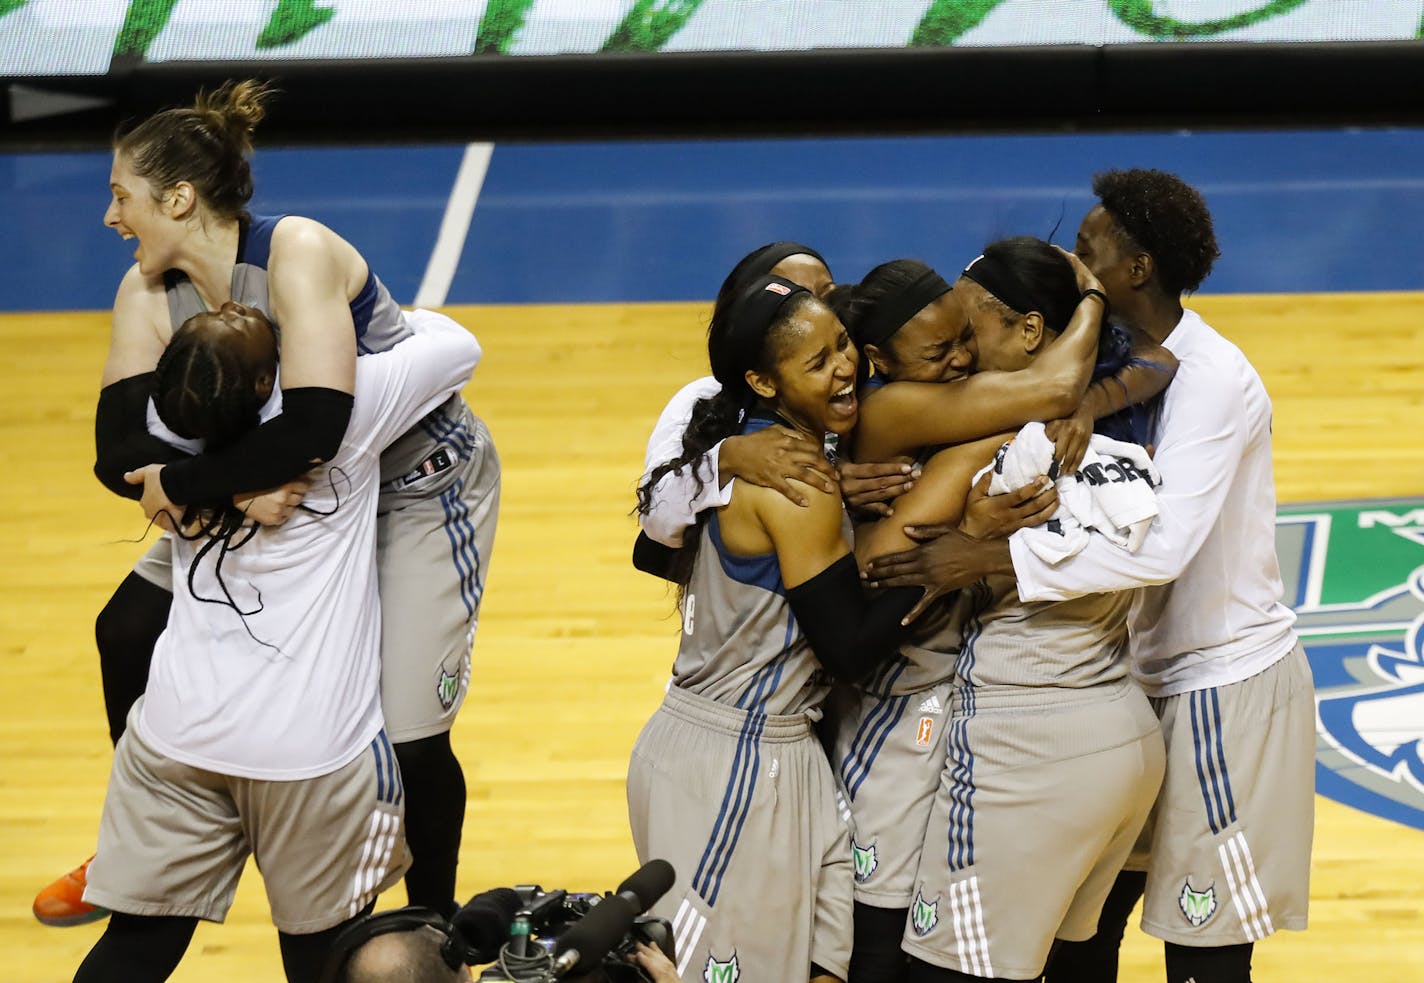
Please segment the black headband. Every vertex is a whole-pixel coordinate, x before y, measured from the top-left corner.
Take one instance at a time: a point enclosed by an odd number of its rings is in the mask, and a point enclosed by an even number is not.
[[[757,276],[768,275],[773,267],[786,258],[796,255],[807,255],[814,258],[830,269],[824,258],[815,249],[800,243],[789,241],[778,241],[760,248],[746,258],[746,272]]]
[[[784,305],[798,293],[811,293],[806,288],[776,275],[765,275],[754,280],[730,306],[727,312],[728,328],[725,338],[730,351],[735,353],[732,364],[754,364],[762,348],[767,331]],[[724,379],[716,373],[714,363],[714,374],[725,388],[735,387],[741,380]]]
[[[994,297],[1017,313],[1024,314],[1039,309],[1040,305],[1035,304],[1018,278],[1006,264],[994,257],[981,254],[963,270],[962,276],[979,284]]]
[[[928,268],[899,292],[885,298],[867,313],[858,326],[857,340],[862,346],[866,344],[883,345],[923,308],[953,288],[934,270]]]

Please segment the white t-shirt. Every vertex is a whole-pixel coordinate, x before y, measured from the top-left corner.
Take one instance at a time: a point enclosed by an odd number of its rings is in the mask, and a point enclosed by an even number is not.
[[[1290,652],[1296,643],[1293,612],[1282,603],[1283,590],[1275,549],[1276,503],[1271,452],[1271,404],[1262,380],[1241,351],[1188,310],[1163,344],[1180,360],[1179,370],[1165,394],[1154,461],[1163,479],[1157,495],[1160,513],[1139,551],[1131,554],[1096,536],[1082,552],[1054,566],[1040,559],[1019,540],[1009,541],[1022,601],[1061,601],[1086,594],[1142,587],[1129,615],[1135,675],[1150,696],[1168,696],[1234,682],[1259,673]]]
[[[686,529],[695,524],[697,514],[706,509],[728,505],[730,501],[734,479],[724,488],[719,487],[718,460],[721,441],[690,466],[664,475],[655,487],[651,512],[639,517],[640,525],[650,538],[672,548],[681,547]],[[682,456],[683,438],[696,401],[719,394],[722,386],[709,375],[688,384],[675,394],[662,412],[648,442],[642,483],[656,466]],[[693,474],[694,470],[706,481],[699,493]]]
[[[416,311],[407,316],[414,335],[387,351],[358,358],[353,409],[342,446],[314,483],[304,505],[327,515],[299,510],[284,526],[259,529],[251,540],[222,558],[220,586],[215,572],[220,543],[198,564],[189,590],[190,567],[206,540],[186,541],[172,535],[174,600],[167,627],[155,648],[145,700],[136,724],[143,740],[168,757],[208,771],[261,780],[298,780],[327,774],[354,760],[384,726],[379,700],[381,626],[375,562],[379,457],[383,449],[466,384],[481,355],[479,344],[464,327],[434,312]],[[199,598],[223,600],[223,584],[244,613]]]

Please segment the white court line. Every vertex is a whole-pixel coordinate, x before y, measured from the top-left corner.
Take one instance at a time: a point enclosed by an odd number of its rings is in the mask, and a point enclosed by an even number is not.
[[[432,308],[442,306],[445,302],[467,237],[474,210],[487,172],[494,145],[490,143],[473,143],[466,146],[442,220],[437,239],[414,301],[415,307]]]

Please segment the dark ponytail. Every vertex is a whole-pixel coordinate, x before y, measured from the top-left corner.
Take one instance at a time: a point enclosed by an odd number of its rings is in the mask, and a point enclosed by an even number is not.
[[[637,514],[646,515],[652,510],[654,488],[667,475],[690,467],[695,484],[694,498],[701,494],[710,478],[694,465],[718,442],[741,432],[749,413],[757,406],[758,397],[745,378],[748,370],[767,370],[774,358],[775,336],[805,305],[815,300],[808,290],[782,278],[768,275],[757,278],[732,300],[715,308],[708,335],[708,351],[712,372],[722,389],[718,394],[696,401],[683,436],[681,455],[654,468],[637,490]],[[688,533],[678,554],[671,580],[686,587],[700,541],[700,529],[706,518],[706,512],[699,514],[697,527]]]

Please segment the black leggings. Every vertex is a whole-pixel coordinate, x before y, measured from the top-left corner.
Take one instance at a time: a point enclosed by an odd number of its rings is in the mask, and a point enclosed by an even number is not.
[[[1123,870],[1113,886],[1100,917],[1096,934],[1085,942],[1061,942],[1050,957],[1044,978],[1045,983],[1115,983],[1118,974],[1119,951],[1129,916],[1145,889],[1146,873]],[[1166,981],[1173,983],[1250,983],[1253,945],[1249,943],[1215,947],[1189,947],[1165,942]]]
[[[1145,872],[1123,871],[1118,876],[1104,904],[1094,936],[1083,942],[1061,942],[1049,959],[1044,978],[1047,983],[1115,983],[1118,973],[1119,951],[1129,916],[1143,894],[1146,880]]]
[[[409,904],[429,908],[447,916],[455,911],[455,880],[466,800],[466,788],[462,769],[450,746],[449,732],[393,745],[399,764],[406,794],[405,807],[406,837],[412,857],[412,864],[405,878]]]
[[[74,975],[74,983],[161,983],[173,974],[193,938],[193,930],[198,927],[198,919],[148,915],[129,915],[116,911],[109,918],[109,923]],[[284,931],[276,933],[282,952],[282,967],[289,983],[316,983],[337,936],[371,912],[372,904],[359,913],[336,926],[310,935],[290,935]]]
[[[876,907],[854,902],[854,938],[847,983],[904,983],[908,979],[909,957],[900,947],[909,910]]]
[[[116,744],[124,731],[129,710],[145,689],[155,644],[167,624],[173,596],[169,590],[156,586],[132,571],[120,585],[97,617],[95,627],[106,712],[112,741]]]

